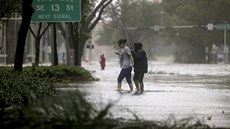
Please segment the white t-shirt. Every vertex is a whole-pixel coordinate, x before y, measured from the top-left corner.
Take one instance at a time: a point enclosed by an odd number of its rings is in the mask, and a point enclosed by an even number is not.
[[[120,62],[121,68],[128,68],[132,66],[131,62],[130,61],[131,52],[129,48],[126,46],[124,47],[126,48],[122,48],[120,54]]]

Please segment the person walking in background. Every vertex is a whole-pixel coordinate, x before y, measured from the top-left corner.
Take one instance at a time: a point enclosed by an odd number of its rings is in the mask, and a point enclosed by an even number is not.
[[[133,60],[132,55],[130,50],[126,45],[127,40],[125,39],[120,39],[118,42],[118,44],[121,49],[120,53],[115,53],[118,54],[120,58],[120,62],[121,70],[120,72],[117,80],[118,82],[117,90],[119,91],[123,90],[121,89],[122,85],[122,82],[124,78],[126,78],[128,85],[129,83],[130,91],[133,91],[133,87],[131,77],[132,68]]]
[[[138,42],[136,43],[134,43],[134,51],[132,51],[132,55],[134,60],[134,75],[133,79],[137,90],[137,93],[143,93],[144,91],[144,84],[143,82],[144,74],[147,73],[148,65],[147,55],[145,51],[141,48],[143,47],[142,43]]]
[[[101,70],[104,70],[106,65],[105,63],[106,61],[104,54],[102,54],[101,56],[100,54],[100,58],[99,61],[101,66]]]

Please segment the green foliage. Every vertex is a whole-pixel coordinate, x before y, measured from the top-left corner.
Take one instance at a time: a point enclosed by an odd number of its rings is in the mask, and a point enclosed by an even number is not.
[[[206,25],[209,23],[217,24],[222,23],[230,23],[230,17],[226,14],[230,13],[228,6],[230,6],[230,2],[227,0],[217,0],[219,1],[211,0],[213,1],[207,0],[180,0],[182,1],[174,0],[163,0],[162,5],[165,11],[165,14],[169,19],[166,20],[166,25]],[[214,43],[218,46],[222,46],[224,41],[223,40],[223,32],[215,30],[209,32],[205,27],[204,29],[198,28],[199,29],[175,30],[170,31],[172,32],[167,32],[165,36],[169,36],[173,42],[174,41],[178,48],[175,54],[176,60],[177,62],[196,63],[203,63],[205,60],[205,50],[204,52],[206,46],[210,48]],[[177,36],[175,36],[175,33],[180,34]],[[229,39],[229,34],[228,37]]]
[[[114,4],[109,6],[109,7],[105,12],[105,16],[103,17],[107,18],[112,19],[112,20],[108,22],[106,21],[105,20],[104,31],[100,32],[100,36],[97,42],[102,45],[117,45],[116,43],[118,39],[122,38],[126,38],[128,41],[128,46],[132,46],[134,42],[138,41],[143,43],[145,48],[147,52],[152,50],[150,49],[152,48],[156,48],[157,43],[165,43],[166,45],[166,41],[164,41],[168,38],[166,37],[160,33],[157,33],[150,29],[150,27],[156,25],[160,25],[161,23],[161,16],[165,14],[161,14],[162,8],[160,4],[159,3],[155,4],[151,4],[145,0],[132,1],[128,0],[121,0],[123,1],[118,1]],[[127,29],[129,27],[139,27],[139,28],[135,30],[131,30]],[[151,59],[152,54],[148,54],[148,55]]]
[[[0,19],[5,17],[8,18],[14,13],[17,12],[21,12],[21,2],[23,1],[19,0],[1,0],[0,3],[0,8],[1,6],[0,11]]]
[[[6,67],[0,67],[0,105],[4,107],[15,105],[26,105],[32,103],[38,99],[54,93],[54,83],[63,82],[82,82],[95,80],[91,75],[91,73],[87,71],[83,68],[82,67],[70,66],[57,66],[53,67],[47,66],[43,66],[45,67],[29,67],[25,68],[23,72],[14,72],[12,68]]]
[[[202,129],[209,128],[207,125],[203,124],[198,120],[191,117],[180,120],[176,120],[173,116],[170,116],[168,120],[160,122],[154,121],[148,121],[139,119],[135,114],[135,119],[125,120],[122,118],[114,118],[110,114],[110,110],[114,104],[109,104],[101,109],[97,109],[91,104],[86,101],[82,94],[77,91],[73,92],[66,92],[62,91],[55,96],[44,100],[34,105],[29,107],[12,109],[5,111],[0,111],[0,128],[10,128],[25,129],[29,128],[38,129],[53,129],[57,128],[70,129],[149,129],[185,129],[193,129],[197,128]]]
[[[32,67],[28,67],[24,69],[24,73],[25,72],[34,76],[42,78],[49,78],[53,79],[57,82],[78,82],[93,81],[94,79],[89,71],[85,70],[83,67],[77,66],[69,66],[59,65],[57,66],[53,66],[55,67],[49,66]]]
[[[101,44],[106,44],[110,45],[115,43],[118,39],[123,37],[128,39],[131,44],[136,41],[142,42],[146,48],[155,48],[155,50],[158,45],[162,46],[174,43],[177,47],[175,54],[176,60],[177,62],[194,63],[201,63],[205,62],[205,48],[207,45],[210,49],[213,44],[219,46],[223,45],[223,31],[215,30],[209,32],[206,28],[182,29],[163,29],[157,32],[149,29],[150,26],[163,24],[161,25],[165,26],[196,25],[206,25],[209,23],[217,24],[226,23],[230,23],[230,15],[228,15],[230,12],[230,0],[164,0],[160,3],[150,3],[142,0],[134,1],[126,0],[122,0],[117,2],[111,6],[105,13],[105,17],[112,19],[104,28],[104,32],[101,32],[101,38],[97,41]],[[127,27],[143,27],[143,29],[127,30]],[[230,39],[230,35],[228,34],[226,39]],[[149,57],[151,54],[149,51]]]
[[[54,93],[54,86],[50,79],[46,78],[41,78],[29,75],[30,74],[25,73],[13,72],[11,69],[7,68],[0,68],[0,78],[1,76],[0,83],[0,107],[5,107],[17,105],[27,105],[34,102],[40,98],[42,98],[51,94]]]

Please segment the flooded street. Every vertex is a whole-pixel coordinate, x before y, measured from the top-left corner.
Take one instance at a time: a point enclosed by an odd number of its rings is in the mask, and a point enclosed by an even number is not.
[[[213,127],[230,127],[230,65],[220,65],[204,64],[198,65],[194,64],[179,64],[156,62],[149,63],[149,74],[146,74],[144,79],[145,85],[145,92],[141,95],[135,95],[134,92],[130,93],[126,93],[129,89],[125,79],[122,87],[124,90],[122,94],[116,91],[117,82],[116,81],[120,69],[118,64],[116,61],[107,63],[107,66],[104,71],[101,71],[98,63],[93,61],[92,65],[86,64],[82,65],[87,69],[93,71],[94,76],[101,79],[100,81],[84,84],[70,84],[71,88],[67,89],[59,89],[62,90],[70,90],[79,89],[86,94],[87,100],[91,102],[100,108],[111,102],[115,104],[111,111],[115,118],[116,117],[134,118],[132,113],[135,113],[138,117],[149,120],[167,120],[170,115],[174,115],[177,120],[191,116]]]

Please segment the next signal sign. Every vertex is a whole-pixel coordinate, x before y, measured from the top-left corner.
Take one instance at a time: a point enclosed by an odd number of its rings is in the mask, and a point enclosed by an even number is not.
[[[32,17],[32,21],[35,22],[80,22],[81,15],[81,11],[80,0],[33,0],[33,4],[32,5],[35,11],[35,12]]]

